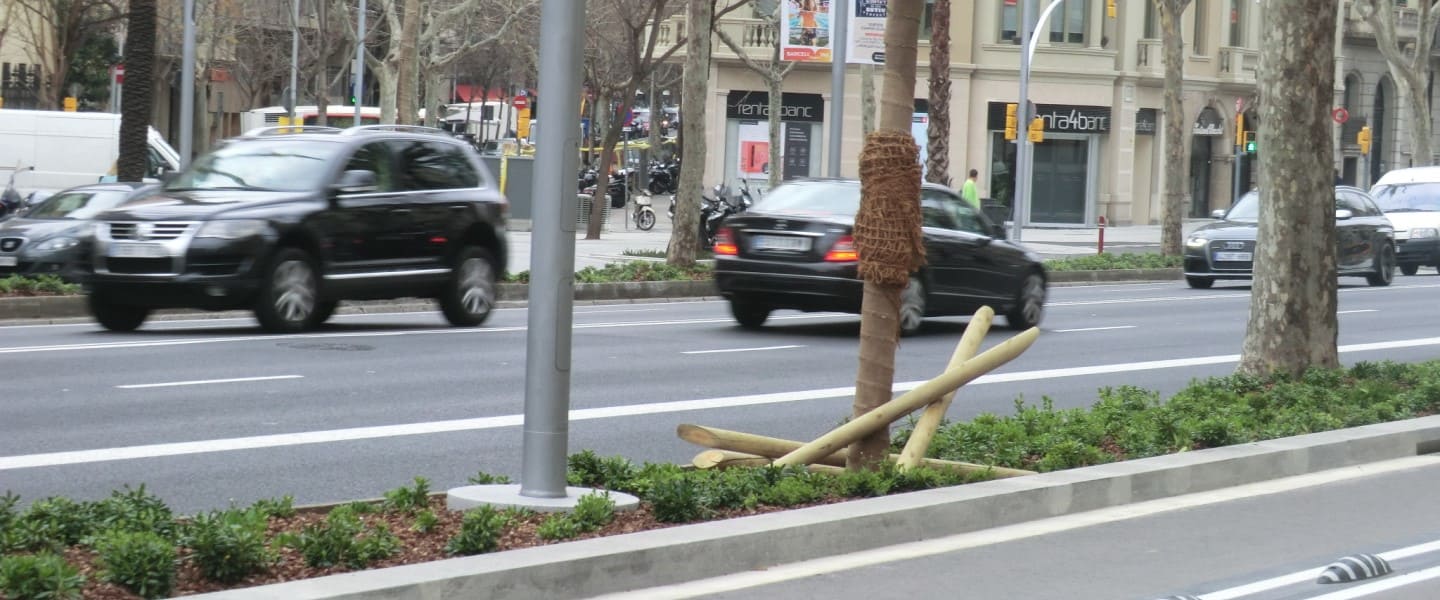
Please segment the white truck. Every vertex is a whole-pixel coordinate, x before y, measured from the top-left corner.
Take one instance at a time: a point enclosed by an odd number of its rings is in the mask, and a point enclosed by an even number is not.
[[[0,181],[6,181],[18,167],[21,171],[15,178],[15,186],[21,193],[55,191],[75,186],[113,180],[116,175],[121,115],[110,113],[73,112],[0,109]],[[165,171],[179,171],[180,156],[152,126],[148,131],[146,181],[156,181]]]

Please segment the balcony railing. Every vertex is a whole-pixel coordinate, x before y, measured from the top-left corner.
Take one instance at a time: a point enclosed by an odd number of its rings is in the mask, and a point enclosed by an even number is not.
[[[1259,61],[1259,51],[1251,49],[1227,46],[1223,46],[1219,48],[1220,66],[1220,78],[1227,81],[1253,83],[1256,79],[1256,73]]]
[[[777,28],[761,19],[749,18],[725,17],[716,22],[716,29],[725,33],[738,44],[751,59],[768,60],[771,56],[779,35]],[[675,44],[684,42],[686,34],[686,21],[683,16],[674,18],[661,22],[656,48],[666,48]],[[737,54],[716,35],[712,52],[716,59],[737,58]],[[683,49],[674,56],[683,56]]]

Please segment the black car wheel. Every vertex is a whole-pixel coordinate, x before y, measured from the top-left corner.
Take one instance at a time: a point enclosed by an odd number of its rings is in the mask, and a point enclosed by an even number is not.
[[[1215,281],[1214,279],[1201,277],[1191,277],[1187,276],[1186,281],[1189,287],[1196,289],[1209,289],[1214,285]]]
[[[749,329],[757,329],[763,326],[772,311],[771,307],[751,299],[737,297],[730,300],[730,306],[733,317],[741,327]]]
[[[1038,326],[1042,318],[1045,298],[1045,285],[1043,277],[1037,273],[1027,275],[1017,293],[1014,306],[1006,315],[1008,324],[1011,329],[1023,330]]]
[[[923,323],[926,310],[926,293],[924,285],[919,277],[911,276],[908,284],[902,292],[899,314],[900,335],[912,335],[919,331]]]
[[[134,331],[147,319],[150,312],[150,308],[119,303],[114,301],[109,294],[97,289],[86,298],[91,312],[98,323],[105,329],[110,331],[125,332]]]
[[[336,301],[323,301],[317,303],[312,320],[313,324],[317,326],[325,323],[333,316],[337,309],[339,303]]]
[[[487,320],[493,310],[497,295],[495,262],[489,251],[479,247],[467,247],[458,254],[454,263],[452,277],[440,299],[442,311],[449,322],[455,326],[478,326]]]
[[[1386,243],[1381,248],[1374,261],[1375,271],[1367,276],[1367,280],[1370,286],[1387,286],[1392,283],[1397,260],[1393,244]]]
[[[1408,276],[1412,276],[1417,274],[1419,269],[1420,265],[1416,264],[1400,264],[1399,268],[1402,274]]]
[[[304,251],[294,248],[284,248],[277,253],[264,277],[259,298],[254,311],[263,329],[274,332],[287,333],[303,331],[313,326],[319,311],[319,279],[312,259]]]

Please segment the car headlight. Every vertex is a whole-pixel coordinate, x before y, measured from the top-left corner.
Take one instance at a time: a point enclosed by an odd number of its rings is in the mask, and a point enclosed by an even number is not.
[[[79,240],[75,238],[62,236],[53,238],[46,240],[31,248],[31,252],[36,253],[48,253],[60,251],[75,247],[79,244]]]
[[[1200,237],[1191,237],[1186,240],[1186,247],[1193,249],[1203,248],[1209,241],[1208,238]]]
[[[216,220],[206,222],[195,235],[200,238],[215,238],[231,240],[261,235],[268,229],[268,224],[262,220]]]
[[[1410,231],[1410,239],[1416,239],[1440,237],[1440,229],[1427,227],[1420,228],[1412,228]]]

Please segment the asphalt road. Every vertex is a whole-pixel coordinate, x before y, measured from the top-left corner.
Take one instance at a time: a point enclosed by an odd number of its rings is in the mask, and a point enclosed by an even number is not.
[[[823,598],[850,599],[943,597],[989,599],[1149,600],[1187,598],[1206,600],[1339,600],[1343,599],[1432,600],[1440,596],[1440,520],[1432,499],[1440,492],[1440,457],[1431,455],[1398,460],[1055,518],[1007,527],[821,559],[668,587],[606,597],[612,600],[703,598],[710,600],[761,598]],[[1388,575],[1344,583],[1317,583],[1324,568],[1342,558],[1363,553],[1384,557],[1394,571]]]
[[[286,337],[262,334],[251,319],[155,321],[133,334],[106,334],[92,324],[0,327],[4,390],[0,398],[0,486],[31,499],[53,494],[95,499],[125,484],[145,483],[183,512],[291,493],[304,504],[372,497],[424,474],[437,490],[461,484],[478,470],[514,476],[519,472],[527,313],[516,309],[499,311],[484,329],[449,329],[438,313],[339,316],[324,332]],[[733,324],[722,301],[576,307],[570,449],[624,455],[636,461],[687,461],[698,449],[675,438],[676,424],[695,423],[798,439],[810,439],[838,423],[849,411],[856,359],[857,316],[779,312],[762,332],[743,331]],[[1093,403],[1100,387],[1131,384],[1169,394],[1194,379],[1233,371],[1245,327],[1249,293],[1243,285],[1191,291],[1179,283],[1055,288],[1039,342],[1019,359],[965,389],[950,410],[953,420],[1012,409],[1016,397],[1037,402],[1048,396],[1060,407]],[[1342,360],[1420,360],[1435,358],[1440,345],[1430,314],[1440,277],[1403,277],[1391,288],[1343,287],[1340,297]],[[903,340],[897,356],[897,390],[935,375],[947,362],[966,319],[934,319],[921,334]],[[998,321],[987,346],[1009,337]]]

